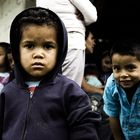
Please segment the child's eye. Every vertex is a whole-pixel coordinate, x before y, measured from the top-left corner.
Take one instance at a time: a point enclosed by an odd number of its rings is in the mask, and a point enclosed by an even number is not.
[[[120,69],[121,68],[117,66],[113,66],[112,69],[115,71],[119,71]]]
[[[56,47],[50,44],[45,44],[43,47],[46,49],[51,49]]]
[[[26,44],[25,47],[29,49],[35,48],[34,47],[34,45],[32,44]]]
[[[128,71],[133,71],[136,67],[133,65],[127,65],[126,68]]]

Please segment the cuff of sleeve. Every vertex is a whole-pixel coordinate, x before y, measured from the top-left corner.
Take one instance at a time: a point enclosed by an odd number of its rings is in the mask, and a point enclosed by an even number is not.
[[[118,117],[119,115],[119,111],[114,109],[109,109],[112,107],[108,107],[104,106],[103,108],[106,114],[110,117]]]

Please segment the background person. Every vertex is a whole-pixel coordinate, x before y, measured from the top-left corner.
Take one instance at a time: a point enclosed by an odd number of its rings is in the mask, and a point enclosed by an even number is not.
[[[84,77],[82,82],[82,86],[83,90],[87,93],[90,99],[92,107],[92,110],[100,113],[102,117],[102,119],[99,124],[98,127],[98,131],[99,139],[102,140],[114,140],[112,132],[110,127],[108,118],[110,118],[106,114],[103,109],[103,97],[104,87],[106,83],[104,81],[105,78],[106,80],[111,73],[112,69],[110,54],[108,50],[104,51],[100,53],[100,58],[98,61],[98,65],[95,63],[90,63],[85,65],[85,72]],[[96,43],[96,37],[94,33],[94,28],[91,27],[93,26],[88,26],[86,29],[86,39],[85,37],[86,43],[86,56],[93,54],[95,47],[97,47],[95,41]]]
[[[0,42],[0,92],[2,90],[5,85],[9,82],[9,80],[11,69],[10,63],[8,57],[8,51],[10,48],[10,44],[6,42]]]
[[[96,41],[94,34],[92,30],[92,26],[88,26],[86,27],[85,38],[86,53],[87,55],[85,56],[92,54],[94,52],[94,48],[96,44],[95,41],[96,43],[95,39]],[[85,78],[83,75],[82,86],[81,86],[82,88],[85,92],[90,94],[91,92],[91,94],[94,93],[98,93],[102,95],[103,93],[103,86],[93,86],[93,84],[89,84]],[[98,77],[96,64],[94,64],[94,68],[96,69],[96,76]],[[91,71],[94,73],[95,73],[95,71]],[[85,69],[84,70],[85,72]]]
[[[68,50],[66,58],[62,66],[62,74],[78,83],[80,87],[81,85],[84,74],[85,58],[85,26],[89,25],[92,23],[96,22],[97,18],[97,11],[95,6],[88,0],[37,0],[36,5],[39,6],[51,9],[53,11],[58,14],[59,17],[61,18],[65,25],[68,33]]]

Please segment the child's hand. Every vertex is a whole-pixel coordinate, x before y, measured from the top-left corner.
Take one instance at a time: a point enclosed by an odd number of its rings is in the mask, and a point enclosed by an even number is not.
[[[104,86],[103,86],[98,87],[104,90]]]

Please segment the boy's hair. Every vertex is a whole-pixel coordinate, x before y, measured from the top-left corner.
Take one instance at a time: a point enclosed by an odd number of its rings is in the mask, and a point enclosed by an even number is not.
[[[34,10],[33,8],[29,10],[28,11],[23,13],[21,16],[16,19],[16,25],[14,21],[14,25],[12,26],[12,30],[14,27],[15,31],[14,30],[11,31],[14,31],[11,35],[10,37],[13,38],[13,33],[15,35],[14,38],[16,38],[17,41],[19,41],[18,44],[18,46],[21,39],[22,32],[25,26],[33,24],[37,25],[41,25],[46,24],[44,25],[53,26],[56,30],[58,34],[59,32],[59,28],[58,23],[59,25],[57,18],[51,14],[42,8],[43,9],[38,9]],[[59,35],[56,36],[59,37]],[[58,40],[59,42],[59,39]],[[11,45],[12,47],[12,44]]]
[[[87,29],[85,33],[85,41],[87,39],[89,34],[91,31]]]
[[[111,59],[113,55],[116,54],[124,55],[128,55],[135,56],[140,62],[140,41],[132,39],[128,39],[130,40],[122,40],[116,41],[112,47],[110,53],[111,57]]]
[[[86,26],[85,37],[85,41],[88,37],[89,33],[93,33],[91,34],[94,35],[95,38],[96,34],[95,27],[94,28],[93,24],[89,24],[91,25]]]
[[[10,47],[10,43],[4,42],[0,42],[0,47],[4,48],[4,49],[7,54],[10,50],[12,48]]]

